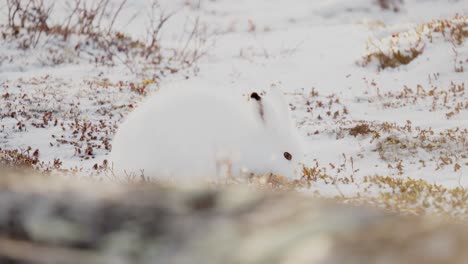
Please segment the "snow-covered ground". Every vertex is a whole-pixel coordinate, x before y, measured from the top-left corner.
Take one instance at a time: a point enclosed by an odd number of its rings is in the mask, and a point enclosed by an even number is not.
[[[76,58],[62,46],[57,52],[50,52],[53,43],[44,43],[25,51],[16,48],[15,44],[0,38],[0,148],[6,150],[18,149],[31,156],[35,149],[44,168],[72,169],[83,174],[95,174],[108,157],[114,133],[124,117],[147,96],[158,89],[168,89],[173,85],[190,87],[202,83],[215,87],[232,90],[259,89],[275,84],[279,85],[288,98],[295,121],[303,138],[306,151],[305,167],[313,168],[308,176],[315,179],[310,189],[323,195],[353,197],[364,195],[394,194],[387,202],[395,203],[413,187],[425,195],[417,196],[414,205],[429,208],[441,207],[467,216],[468,160],[468,93],[465,89],[468,79],[468,0],[406,0],[394,10],[383,10],[372,0],[328,0],[320,1],[298,0],[252,0],[180,1],[164,0],[157,11],[176,12],[161,32],[162,46],[183,49],[194,22],[202,26],[203,41],[191,42],[188,48],[198,48],[205,56],[184,70],[152,76],[147,73],[138,75],[131,72],[128,65],[102,66],[84,56]],[[125,5],[113,29],[143,40],[147,34],[150,9],[148,0],[134,0]],[[6,8],[0,5],[0,19],[6,21]],[[59,54],[61,64],[55,65],[50,54]],[[434,189],[444,189],[434,196]],[[56,20],[62,19],[57,11]]]

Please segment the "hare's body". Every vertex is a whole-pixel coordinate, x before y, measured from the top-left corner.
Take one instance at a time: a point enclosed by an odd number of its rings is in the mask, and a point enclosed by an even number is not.
[[[251,173],[274,173],[292,177],[294,166],[301,154],[292,160],[284,158],[285,152],[294,153],[299,147],[294,134],[290,129],[289,113],[274,113],[274,106],[269,105],[267,100],[258,101],[254,98],[212,89],[172,89],[160,92],[139,108],[123,123],[114,139],[111,158],[116,174],[126,174],[179,179],[210,178],[229,175],[236,176]],[[277,129],[278,121],[284,128]]]

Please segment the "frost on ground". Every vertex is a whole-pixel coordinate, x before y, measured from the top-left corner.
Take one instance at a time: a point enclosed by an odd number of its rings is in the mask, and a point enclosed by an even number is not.
[[[202,83],[228,90],[261,89],[275,83],[282,88],[289,101],[294,119],[303,138],[306,151],[304,177],[291,183],[269,179],[265,184],[291,184],[301,191],[357,202],[371,202],[393,210],[417,213],[431,212],[466,217],[468,213],[467,203],[468,171],[468,95],[466,90],[468,58],[468,3],[464,1],[434,0],[378,1],[369,0],[353,1],[340,0],[320,1],[297,0],[293,6],[288,0],[198,1],[123,1],[111,0],[105,10],[89,16],[101,1],[90,1],[88,5],[76,5],[75,1],[55,4],[48,20],[8,20],[8,4],[0,3],[1,32],[0,45],[0,158],[10,164],[26,163],[48,171],[71,171],[80,175],[91,175],[106,178],[107,161],[114,134],[125,116],[138,106],[143,99],[157,90],[176,85],[188,87]],[[84,29],[79,21],[89,21]]]

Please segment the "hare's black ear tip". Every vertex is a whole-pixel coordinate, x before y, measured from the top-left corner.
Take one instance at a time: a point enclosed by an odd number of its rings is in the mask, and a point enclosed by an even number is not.
[[[253,92],[252,94],[251,92],[250,98],[254,99],[258,101],[262,100],[261,99],[261,97],[257,92]]]

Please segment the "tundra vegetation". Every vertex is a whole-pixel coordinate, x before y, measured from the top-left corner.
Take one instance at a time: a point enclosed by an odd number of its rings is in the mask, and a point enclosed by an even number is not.
[[[301,20],[300,15],[280,21],[250,14],[240,14],[225,1],[188,1],[174,8],[157,1],[147,1],[144,10],[131,7],[139,1],[115,0],[86,1],[3,0],[0,7],[0,262],[14,263],[87,263],[154,263],[155,259],[176,263],[221,263],[343,263],[375,263],[381,261],[396,263],[466,263],[468,200],[467,186],[468,150],[466,71],[468,64],[468,17],[463,13],[409,24],[390,25],[417,3],[409,0],[370,0],[366,7],[326,13],[318,20]],[[212,78],[219,83],[218,74],[227,86],[271,84],[273,78],[283,84],[293,118],[302,136],[312,144],[300,178],[288,179],[280,175],[252,175],[247,179],[232,179],[187,189],[191,182],[174,183],[148,180],[147,174],[125,179],[116,178],[107,157],[112,148],[112,139],[123,119],[146,98],[173,81],[188,81],[193,78]],[[304,30],[303,24],[350,16],[350,12],[362,12],[370,17],[376,12],[378,19],[358,22],[358,31],[346,24],[340,32],[335,25]],[[305,69],[322,55],[329,64],[349,67],[330,84],[325,74],[305,79],[312,70],[328,69],[326,64]],[[349,56],[327,38],[362,46],[361,52]],[[140,21],[141,34],[133,34],[132,21]],[[462,5],[464,1],[447,1],[446,5]],[[291,37],[298,42],[283,44],[282,40]],[[330,159],[325,148],[330,148],[336,154]],[[365,37],[351,37],[367,29]],[[243,19],[231,23],[229,19],[239,16]],[[246,78],[246,73],[255,73],[255,78]],[[306,35],[312,35],[314,40],[303,40]],[[324,42],[328,50],[319,50]]]

